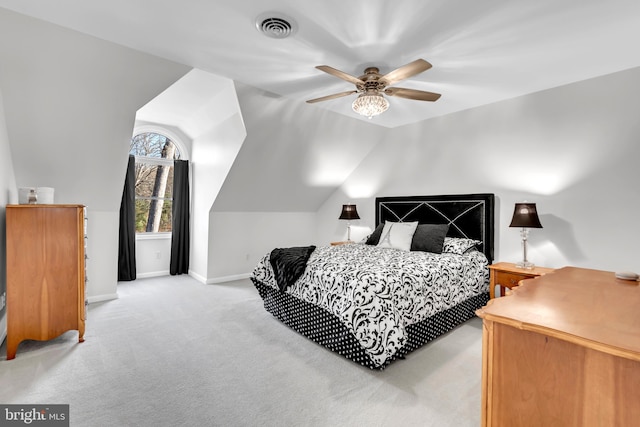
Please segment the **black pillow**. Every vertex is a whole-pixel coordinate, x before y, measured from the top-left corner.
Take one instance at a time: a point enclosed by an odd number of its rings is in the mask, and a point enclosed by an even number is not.
[[[373,232],[373,233],[369,235],[366,241],[367,246],[368,245],[377,245],[381,236],[384,226],[384,224],[379,224]]]
[[[449,224],[419,224],[414,234],[411,245],[411,251],[422,251],[440,254],[442,253],[445,238],[449,228]]]

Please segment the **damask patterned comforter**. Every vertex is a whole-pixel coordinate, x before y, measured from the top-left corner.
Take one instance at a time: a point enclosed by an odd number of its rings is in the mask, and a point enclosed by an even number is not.
[[[452,307],[467,299],[488,291],[489,276],[487,259],[482,252],[475,251],[462,255],[446,253],[410,252],[361,244],[349,244],[336,246],[317,247],[309,258],[305,271],[297,281],[284,292],[323,308],[337,317],[353,334],[373,361],[381,365],[405,345],[407,338],[406,327]],[[254,269],[253,278],[264,284],[279,289],[267,253]]]

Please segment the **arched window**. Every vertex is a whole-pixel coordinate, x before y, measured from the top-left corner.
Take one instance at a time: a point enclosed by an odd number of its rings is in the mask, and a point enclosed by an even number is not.
[[[172,200],[174,159],[180,159],[180,153],[176,144],[164,135],[152,132],[146,132],[135,135],[132,139],[130,146],[130,154],[135,155],[135,202],[136,206],[135,219],[135,225],[136,233],[160,233],[171,232],[172,222]]]

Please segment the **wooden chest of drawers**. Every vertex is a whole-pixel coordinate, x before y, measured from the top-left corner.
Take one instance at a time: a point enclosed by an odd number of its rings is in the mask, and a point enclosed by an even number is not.
[[[50,340],[69,330],[79,330],[79,342],[84,342],[85,320],[85,242],[84,205],[7,205],[6,212],[7,311],[7,360],[14,359],[19,343],[25,340]]]

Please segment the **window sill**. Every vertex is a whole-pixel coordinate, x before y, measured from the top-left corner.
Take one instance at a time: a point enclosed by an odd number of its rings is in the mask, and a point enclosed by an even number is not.
[[[172,233],[170,232],[159,232],[157,233],[136,233],[136,240],[160,240],[171,239]]]

